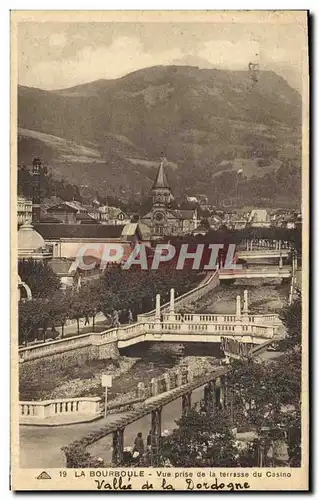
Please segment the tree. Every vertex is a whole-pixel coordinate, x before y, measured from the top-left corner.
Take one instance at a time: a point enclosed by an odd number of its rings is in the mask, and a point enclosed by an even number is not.
[[[62,339],[64,336],[64,327],[67,320],[70,316],[71,294],[69,290],[64,291],[60,291],[55,294],[52,298],[48,305],[48,311],[51,322],[53,328],[58,325],[61,325],[62,329]]]
[[[301,294],[298,290],[296,299],[292,303],[292,304],[282,309],[280,314],[280,318],[286,328],[286,337],[281,343],[282,347],[287,349],[291,348],[297,345],[301,345],[302,321],[302,303]]]
[[[165,459],[168,459],[174,467],[212,467],[237,466],[238,450],[235,445],[235,439],[231,427],[228,415],[220,411],[213,414],[209,412],[199,412],[194,409],[192,409],[177,422],[178,428],[169,436],[163,441],[161,453]]]
[[[34,298],[50,298],[56,291],[60,289],[60,280],[47,262],[36,261],[32,259],[18,261],[18,273],[22,281],[28,284]]]
[[[75,441],[75,442],[60,449],[65,453],[66,459],[66,468],[90,468],[105,467],[103,459],[99,458],[93,457],[79,441]]]
[[[46,305],[42,300],[37,299],[33,300],[24,302],[20,302],[18,311],[19,313],[19,342],[20,344],[24,343],[25,347],[31,341],[37,337],[40,327],[42,330],[43,338],[44,342],[47,328],[49,323],[49,318],[48,313],[46,309]]]
[[[233,369],[228,376],[228,386],[231,391],[234,408],[233,412],[235,423],[239,427],[244,421],[250,429],[256,432],[256,444],[262,447],[265,455],[272,444],[278,440],[285,441],[290,450],[290,460],[298,459],[298,450],[300,446],[300,423],[296,417],[300,412],[301,380],[301,351],[298,345],[293,350],[287,351],[279,360],[267,364],[253,359],[246,361],[238,361],[233,364]]]
[[[83,299],[85,298],[81,294],[74,291],[71,297],[70,304],[70,317],[74,319],[76,319],[77,325],[77,331],[78,335],[80,333],[80,329],[79,320],[84,317],[84,313],[86,306],[86,300]]]
[[[95,329],[95,318],[97,314],[101,311],[102,301],[101,296],[103,292],[100,282],[92,282],[94,283],[86,284],[80,288],[79,294],[80,302],[83,303],[83,313],[86,318],[92,317],[93,323],[93,333]]]

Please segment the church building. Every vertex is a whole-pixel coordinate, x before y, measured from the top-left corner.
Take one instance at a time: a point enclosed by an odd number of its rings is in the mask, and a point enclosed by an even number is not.
[[[167,180],[164,165],[164,160],[162,160],[159,167],[152,189],[152,195],[153,203],[151,211],[141,218],[141,222],[150,228],[153,239],[160,239],[161,237],[170,235],[175,236],[191,233],[197,226],[197,209],[171,209],[170,205],[172,198],[170,187]]]

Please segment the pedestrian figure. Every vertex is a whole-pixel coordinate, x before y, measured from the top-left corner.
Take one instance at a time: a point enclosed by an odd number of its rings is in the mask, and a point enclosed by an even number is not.
[[[148,436],[147,437],[147,448],[150,449],[152,445],[152,434],[150,429]]]
[[[119,318],[119,314],[117,310],[114,310],[113,315],[113,319],[112,317],[113,323],[113,325],[114,327],[118,327],[120,325]]]
[[[134,319],[133,321],[133,315],[131,310],[129,308],[129,315],[128,320],[130,324],[133,323]]]
[[[89,325],[89,317],[87,316],[86,315],[85,320],[84,326]]]
[[[143,454],[145,449],[144,447],[144,443],[141,432],[139,432],[136,437],[134,443],[133,453],[136,452],[137,452],[141,455]]]

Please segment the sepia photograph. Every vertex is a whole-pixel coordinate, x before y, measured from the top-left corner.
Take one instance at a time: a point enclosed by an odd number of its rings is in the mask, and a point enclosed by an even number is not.
[[[11,11],[11,486],[13,490],[289,491],[309,489],[308,313],[309,245],[309,118],[308,11]]]

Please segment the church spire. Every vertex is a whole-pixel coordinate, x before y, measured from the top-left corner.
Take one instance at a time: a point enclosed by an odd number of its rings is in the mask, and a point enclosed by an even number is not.
[[[155,179],[155,181],[153,185],[153,189],[161,188],[165,188],[169,189],[169,185],[167,179],[164,167],[164,162],[166,161],[165,157],[164,159],[162,159],[158,169],[157,175]]]
[[[160,164],[158,170],[152,189],[153,195],[153,206],[164,206],[170,203],[171,196],[170,189],[167,179],[164,167],[165,158],[162,159]]]

